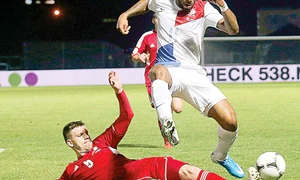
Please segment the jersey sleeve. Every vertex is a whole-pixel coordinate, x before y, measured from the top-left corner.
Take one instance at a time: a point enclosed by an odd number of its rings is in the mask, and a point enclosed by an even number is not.
[[[145,32],[139,39],[136,45],[136,46],[133,51],[131,55],[132,56],[137,55],[135,54],[140,54],[146,51],[146,47],[145,36]]]
[[[71,178],[70,178],[68,173],[67,170],[68,166],[63,173],[60,178],[56,179],[59,180],[71,180]]]
[[[206,3],[204,7],[204,13],[205,13],[204,15],[206,20],[205,23],[205,28],[210,27],[212,27],[217,28],[217,24],[223,17],[216,8],[213,7],[210,3]]]
[[[124,91],[119,94],[116,94],[119,104],[120,113],[119,116],[109,128],[108,128],[93,141],[94,144],[102,145],[109,146],[115,148],[116,148],[119,143],[122,139],[126,133],[129,126],[134,115],[127,97]]]

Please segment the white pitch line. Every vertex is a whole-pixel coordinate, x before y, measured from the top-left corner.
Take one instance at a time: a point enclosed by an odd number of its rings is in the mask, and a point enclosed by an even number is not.
[[[4,152],[6,150],[4,148],[0,148],[0,153]]]

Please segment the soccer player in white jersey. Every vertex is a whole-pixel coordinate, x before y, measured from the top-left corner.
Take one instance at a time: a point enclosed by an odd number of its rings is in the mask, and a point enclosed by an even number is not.
[[[163,126],[161,131],[167,139],[174,145],[179,144],[179,137],[172,116],[170,103],[171,104],[172,97],[180,97],[197,109],[205,116],[213,118],[219,124],[218,131],[218,135],[219,139],[216,148],[211,155],[213,162],[220,164],[233,176],[239,178],[244,178],[244,173],[240,166],[228,155],[229,150],[234,142],[238,134],[238,125],[236,115],[234,110],[226,98],[218,88],[213,85],[207,77],[204,69],[200,66],[202,46],[202,41],[207,27],[212,27],[225,32],[232,36],[239,32],[239,26],[235,15],[229,8],[224,0],[209,0],[205,1],[199,0],[140,0],[120,16],[117,23],[117,29],[123,34],[128,34],[131,27],[128,24],[128,18],[132,16],[144,13],[149,10],[154,11],[157,15],[159,24],[157,32],[158,49],[155,67],[151,69],[149,76],[152,82],[153,101],[159,118]],[[220,12],[214,8],[210,3],[218,5]]]

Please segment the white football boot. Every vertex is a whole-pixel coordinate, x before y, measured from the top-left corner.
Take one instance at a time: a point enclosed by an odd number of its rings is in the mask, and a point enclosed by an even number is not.
[[[248,179],[246,180],[261,180],[260,174],[259,173],[256,168],[252,167],[251,166],[248,170]]]
[[[161,130],[162,134],[168,141],[173,146],[177,145],[179,142],[180,141],[179,138],[175,125],[175,122],[170,118],[165,118],[167,119],[163,119],[161,123],[162,123],[162,127]]]

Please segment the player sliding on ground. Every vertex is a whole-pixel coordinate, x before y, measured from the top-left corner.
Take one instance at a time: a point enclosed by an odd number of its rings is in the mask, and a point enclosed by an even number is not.
[[[225,179],[212,172],[209,172],[175,159],[172,157],[154,157],[139,159],[129,159],[118,152],[117,147],[119,143],[125,135],[134,115],[121,83],[115,72],[110,72],[108,79],[109,83],[115,92],[117,99],[118,99],[120,112],[116,120],[101,134],[93,140],[92,140],[84,123],[80,121],[69,122],[63,129],[63,136],[67,145],[74,150],[78,159],[68,165],[59,180],[69,180],[71,179],[78,180],[143,180],[149,179],[172,180],[223,180]]]

